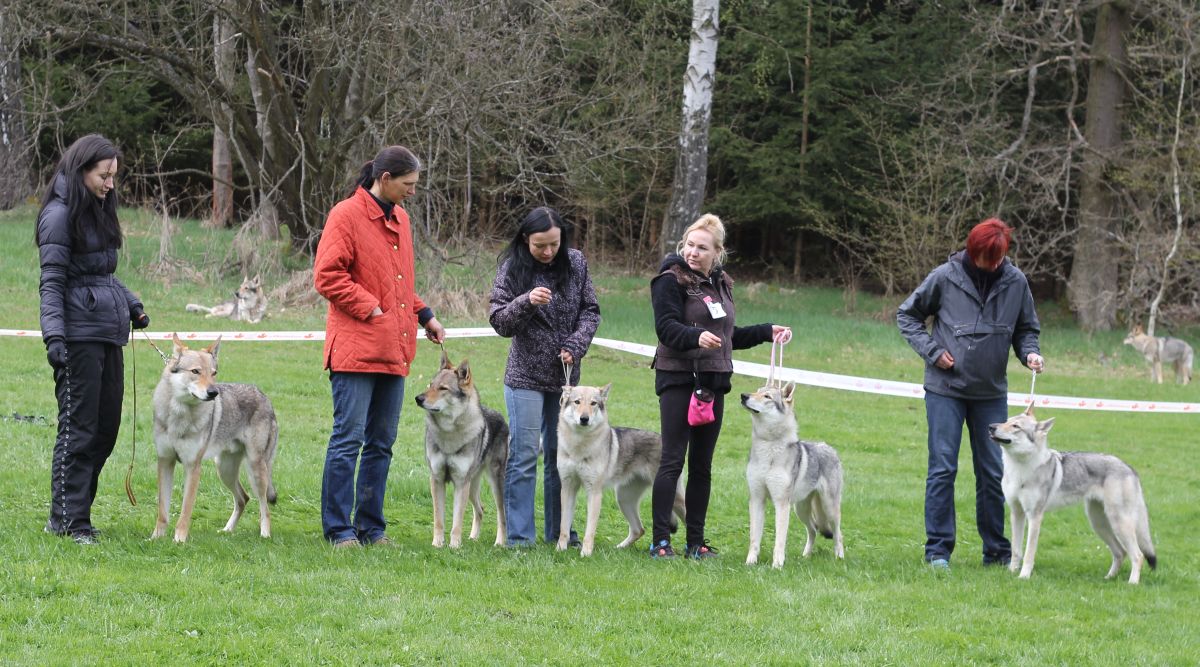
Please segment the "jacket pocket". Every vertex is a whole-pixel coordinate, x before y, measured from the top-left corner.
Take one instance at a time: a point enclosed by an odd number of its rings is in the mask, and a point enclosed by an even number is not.
[[[995,382],[1006,372],[1008,351],[1011,346],[1013,328],[1007,324],[987,322],[954,326],[957,351],[953,353],[961,375],[965,375],[964,382],[971,383],[977,380]]]

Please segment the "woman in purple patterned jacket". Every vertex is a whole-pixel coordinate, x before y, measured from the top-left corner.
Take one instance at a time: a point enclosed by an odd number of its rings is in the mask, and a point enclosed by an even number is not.
[[[508,546],[531,546],[535,543],[534,506],[539,438],[544,455],[544,539],[547,544],[557,543],[560,518],[560,484],[556,463],[559,404],[564,380],[571,385],[579,383],[581,359],[587,352],[600,321],[600,312],[584,256],[580,251],[570,248],[571,228],[553,208],[538,207],[525,216],[508,246],[501,254],[490,300],[489,320],[496,333],[512,340],[504,380],[504,392],[509,421],[510,439],[504,499],[508,528]],[[573,530],[569,542],[577,546],[579,542]]]

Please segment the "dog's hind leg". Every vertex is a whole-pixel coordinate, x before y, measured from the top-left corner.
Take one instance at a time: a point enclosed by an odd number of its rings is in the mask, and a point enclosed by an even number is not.
[[[1102,502],[1097,500],[1090,500],[1085,502],[1085,512],[1093,529],[1110,550],[1112,558],[1111,566],[1104,578],[1108,579],[1114,577],[1119,571],[1124,559],[1125,551],[1116,537],[1105,513]]]
[[[501,466],[498,472],[494,470],[490,469],[486,472],[495,502],[497,514],[497,527],[496,540],[494,546],[505,546],[507,534],[506,519],[506,514],[504,504],[504,470]]]
[[[248,455],[245,461],[248,478],[252,489],[259,502],[260,524],[260,536],[268,539],[271,535],[271,522],[269,505],[275,502],[275,492],[271,480],[271,461],[260,459],[251,459]]]
[[[686,524],[686,511],[685,482],[684,477],[681,475],[677,483],[675,495],[673,502],[673,513],[676,518],[676,522],[670,527],[673,534],[677,529],[679,524]]]
[[[188,538],[192,513],[194,506],[200,478],[202,458],[202,453],[191,463],[184,463],[185,474],[181,512],[175,527],[174,542],[185,542]]]
[[[784,555],[784,546],[787,537],[786,533],[788,526],[789,510],[794,509],[796,516],[800,519],[806,530],[806,543],[801,555],[806,558],[810,557],[815,544],[817,533],[817,528],[813,513],[814,494],[810,494],[809,496],[792,504],[792,506],[776,504],[776,541],[775,558],[778,563],[775,567],[782,566]],[[780,525],[780,516],[784,517],[781,529]]]
[[[1140,572],[1144,559],[1144,555],[1138,545],[1137,536],[1137,521],[1135,513],[1113,508],[1105,512],[1112,527],[1114,534],[1129,557],[1131,564],[1131,574],[1129,580],[1129,584],[1138,584],[1140,580]]]
[[[242,457],[229,453],[224,453],[216,457],[215,462],[220,479],[233,494],[234,502],[233,510],[227,524],[222,528],[222,532],[232,532],[241,516],[249,498],[239,479],[239,467]],[[253,480],[253,472],[250,476]]]
[[[478,540],[480,535],[483,516],[483,508],[480,497],[480,489],[482,480],[481,476],[477,476],[470,482],[470,499],[472,506],[472,527],[469,536],[471,540]]]
[[[822,529],[834,543],[834,554],[836,558],[844,558],[844,549],[842,533],[840,525],[840,498],[835,498],[832,493],[822,493],[817,496],[818,507],[822,515]]]
[[[615,492],[618,504],[627,521],[629,529],[626,539],[616,545],[616,548],[624,548],[630,546],[643,536],[645,532],[639,513],[639,503],[650,484],[641,480],[631,480],[625,484],[616,487]]]
[[[156,539],[165,536],[169,519],[170,507],[173,488],[173,479],[176,460],[174,456],[158,458],[158,501],[156,525],[150,539]]]

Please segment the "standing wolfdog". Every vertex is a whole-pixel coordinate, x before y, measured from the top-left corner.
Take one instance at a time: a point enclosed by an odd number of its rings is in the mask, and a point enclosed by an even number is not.
[[[653,483],[661,460],[662,442],[659,433],[635,429],[610,426],[607,413],[607,399],[611,388],[611,383],[602,388],[585,386],[565,387],[560,401],[557,465],[561,482],[561,519],[557,549],[566,550],[579,488],[584,487],[587,495],[587,522],[580,555],[587,556],[592,554],[604,489],[613,486],[618,504],[629,526],[628,535],[616,548],[625,548],[633,543],[645,533],[638,511],[640,500]],[[681,476],[673,503],[674,515],[681,521],[685,519],[683,480]]]
[[[810,556],[818,532],[834,541],[834,553],[837,558],[844,558],[843,538],[840,525],[843,484],[842,466],[836,450],[825,443],[798,440],[793,408],[794,384],[790,383],[783,388],[765,387],[751,394],[741,393],[741,404],[752,413],[752,439],[746,473],[750,494],[750,544],[746,564],[757,563],[765,520],[765,503],[769,498],[775,506],[776,529],[772,566],[780,569],[784,565],[790,504],[806,527],[807,539],[802,556]]]
[[[1012,515],[1012,556],[1009,569],[1015,572],[1022,559],[1022,544],[1028,519],[1028,536],[1019,578],[1031,577],[1044,512],[1082,502],[1093,529],[1112,552],[1112,564],[1105,578],[1117,575],[1126,554],[1130,557],[1132,568],[1129,583],[1138,584],[1143,559],[1154,569],[1156,565],[1156,555],[1151,539],[1148,515],[1138,475],[1129,465],[1114,456],[1087,452],[1059,452],[1047,447],[1047,435],[1054,422],[1053,418],[1040,422],[1035,419],[1031,407],[1006,421],[989,427],[992,439],[1001,446],[1004,463],[1002,487]]]
[[[187,541],[203,458],[214,458],[220,478],[234,495],[234,510],[222,531],[233,531],[249,497],[239,481],[239,465],[245,460],[250,485],[260,503],[260,536],[270,537],[270,515],[268,505],[276,502],[276,493],[271,479],[278,432],[276,417],[270,400],[254,385],[216,383],[219,339],[207,348],[192,350],[183,345],[177,336],[173,336],[173,355],[167,362],[153,396],[154,412],[154,437],[158,460],[158,516],[152,539],[165,536],[170,510],[175,465],[182,462],[185,472],[182,506],[174,535],[175,542]]]
[[[1128,335],[1122,343],[1130,345],[1140,352],[1151,366],[1151,382],[1163,383],[1163,362],[1174,365],[1177,383],[1189,384],[1192,372],[1194,351],[1188,343],[1179,338],[1147,336],[1139,323]]]
[[[492,490],[497,509],[497,529],[495,546],[504,546],[506,539],[506,517],[504,503],[505,472],[508,455],[509,430],[503,418],[498,412],[482,406],[466,359],[455,369],[443,351],[440,370],[434,375],[426,391],[416,396],[415,403],[426,411],[426,458],[430,471],[430,485],[434,508],[433,546],[442,547],[445,543],[445,489],[447,482],[455,483],[450,548],[460,548],[462,540],[462,527],[468,496],[473,508],[473,518],[470,539],[475,540],[480,536],[483,508],[480,498],[481,475],[486,474]]]

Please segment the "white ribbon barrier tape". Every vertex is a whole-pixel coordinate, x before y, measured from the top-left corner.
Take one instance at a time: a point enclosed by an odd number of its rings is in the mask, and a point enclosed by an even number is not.
[[[777,368],[776,378],[800,384],[833,389],[912,398],[923,398],[925,392],[920,384],[825,373],[788,368]],[[1200,404],[1193,403],[1087,398],[1047,395],[1037,395],[1034,400],[1035,407],[1066,409],[1150,413],[1185,413],[1200,414]],[[214,331],[210,332],[178,332],[181,340],[211,341],[221,336],[223,341],[324,341],[324,331]],[[653,346],[597,337],[592,341],[596,345],[652,358],[656,350]],[[768,365],[734,360],[734,373],[766,379],[770,373]],[[484,337],[497,335],[490,327],[446,329],[446,338]],[[40,339],[40,331],[30,330],[0,329],[0,337],[10,336]],[[1009,392],[1007,404],[1015,406],[1028,406],[1029,394]],[[170,341],[174,332],[148,332],[147,336],[156,341]]]

